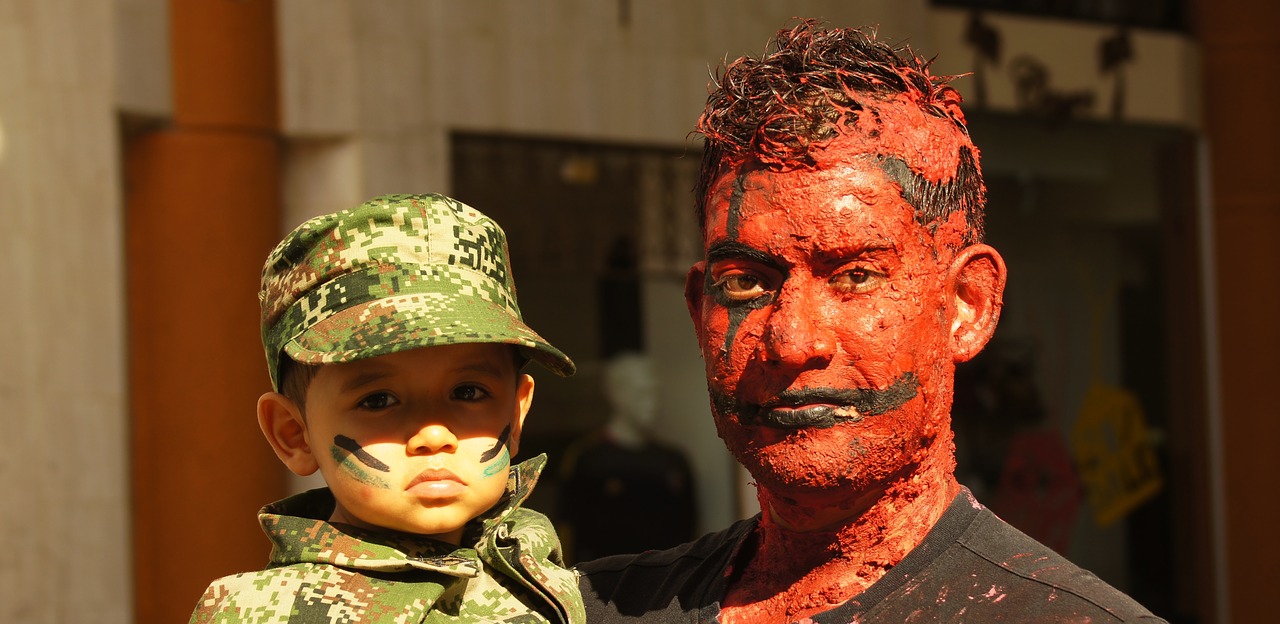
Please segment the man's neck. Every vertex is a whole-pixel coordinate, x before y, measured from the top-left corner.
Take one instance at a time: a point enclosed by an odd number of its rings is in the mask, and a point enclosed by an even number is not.
[[[788,622],[825,611],[863,592],[921,543],[960,489],[953,475],[953,460],[936,458],[886,488],[851,500],[840,510],[832,510],[824,501],[807,504],[794,498],[784,499],[761,488],[760,495],[763,512],[755,550],[740,557],[741,573],[736,575],[723,604],[721,622]]]

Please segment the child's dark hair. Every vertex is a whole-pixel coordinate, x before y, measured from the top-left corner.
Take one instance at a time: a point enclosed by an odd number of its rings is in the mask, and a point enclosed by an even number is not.
[[[287,356],[282,358],[279,371],[280,387],[280,392],[305,413],[305,402],[306,394],[311,382],[322,365],[315,365],[300,363]]]

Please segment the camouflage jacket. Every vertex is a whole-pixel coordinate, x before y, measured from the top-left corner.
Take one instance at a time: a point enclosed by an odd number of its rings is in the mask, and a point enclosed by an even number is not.
[[[429,622],[471,623],[488,622],[580,624],[585,621],[575,574],[563,567],[559,540],[546,516],[522,507],[547,459],[543,455],[514,466],[507,486],[508,495],[484,515],[469,523],[463,541],[475,547],[459,547],[423,537],[389,531],[375,532],[344,525],[339,528],[325,521],[335,505],[328,489],[313,490],[266,506],[258,517],[273,546],[268,569],[220,578],[208,586],[189,622],[193,623],[260,623],[355,624]]]

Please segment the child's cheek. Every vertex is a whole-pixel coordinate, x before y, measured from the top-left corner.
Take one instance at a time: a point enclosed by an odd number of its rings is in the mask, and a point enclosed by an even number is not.
[[[366,451],[357,441],[342,435],[336,435],[330,451],[340,471],[358,482],[381,489],[390,489],[390,483],[372,471],[383,472],[389,472],[391,468]]]
[[[509,424],[500,433],[493,447],[481,454],[480,461],[484,466],[481,474],[487,478],[493,477],[502,472],[510,463],[510,455],[507,445],[511,431]]]
[[[505,474],[505,470],[510,464],[510,454],[504,444],[501,450],[500,455],[490,463],[484,467],[482,474],[485,478],[489,478]]]

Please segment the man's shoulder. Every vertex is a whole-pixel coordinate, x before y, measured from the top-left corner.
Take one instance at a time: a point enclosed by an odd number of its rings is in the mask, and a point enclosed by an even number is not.
[[[673,621],[686,622],[691,612],[712,608],[723,592],[724,570],[739,546],[752,532],[757,524],[757,517],[736,522],[725,530],[707,534],[694,541],[664,550],[653,550],[631,555],[617,555],[582,563],[576,568],[580,576],[580,584],[588,618],[592,622],[608,622],[640,617],[653,622]]]
[[[960,542],[968,551],[996,567],[1026,588],[1037,588],[1048,604],[1078,602],[1080,609],[1095,607],[1120,621],[1159,620],[1151,612],[1127,595],[1087,570],[1077,565],[988,512],[979,516],[973,531],[967,532]]]
[[[947,551],[910,583],[912,591],[929,594],[929,588],[937,589],[937,604],[941,605],[949,601],[964,604],[970,616],[985,612],[994,617],[1001,613],[1018,613],[1024,621],[1076,621],[1113,622],[1162,621],[1129,596],[983,509],[955,543],[957,547]]]

